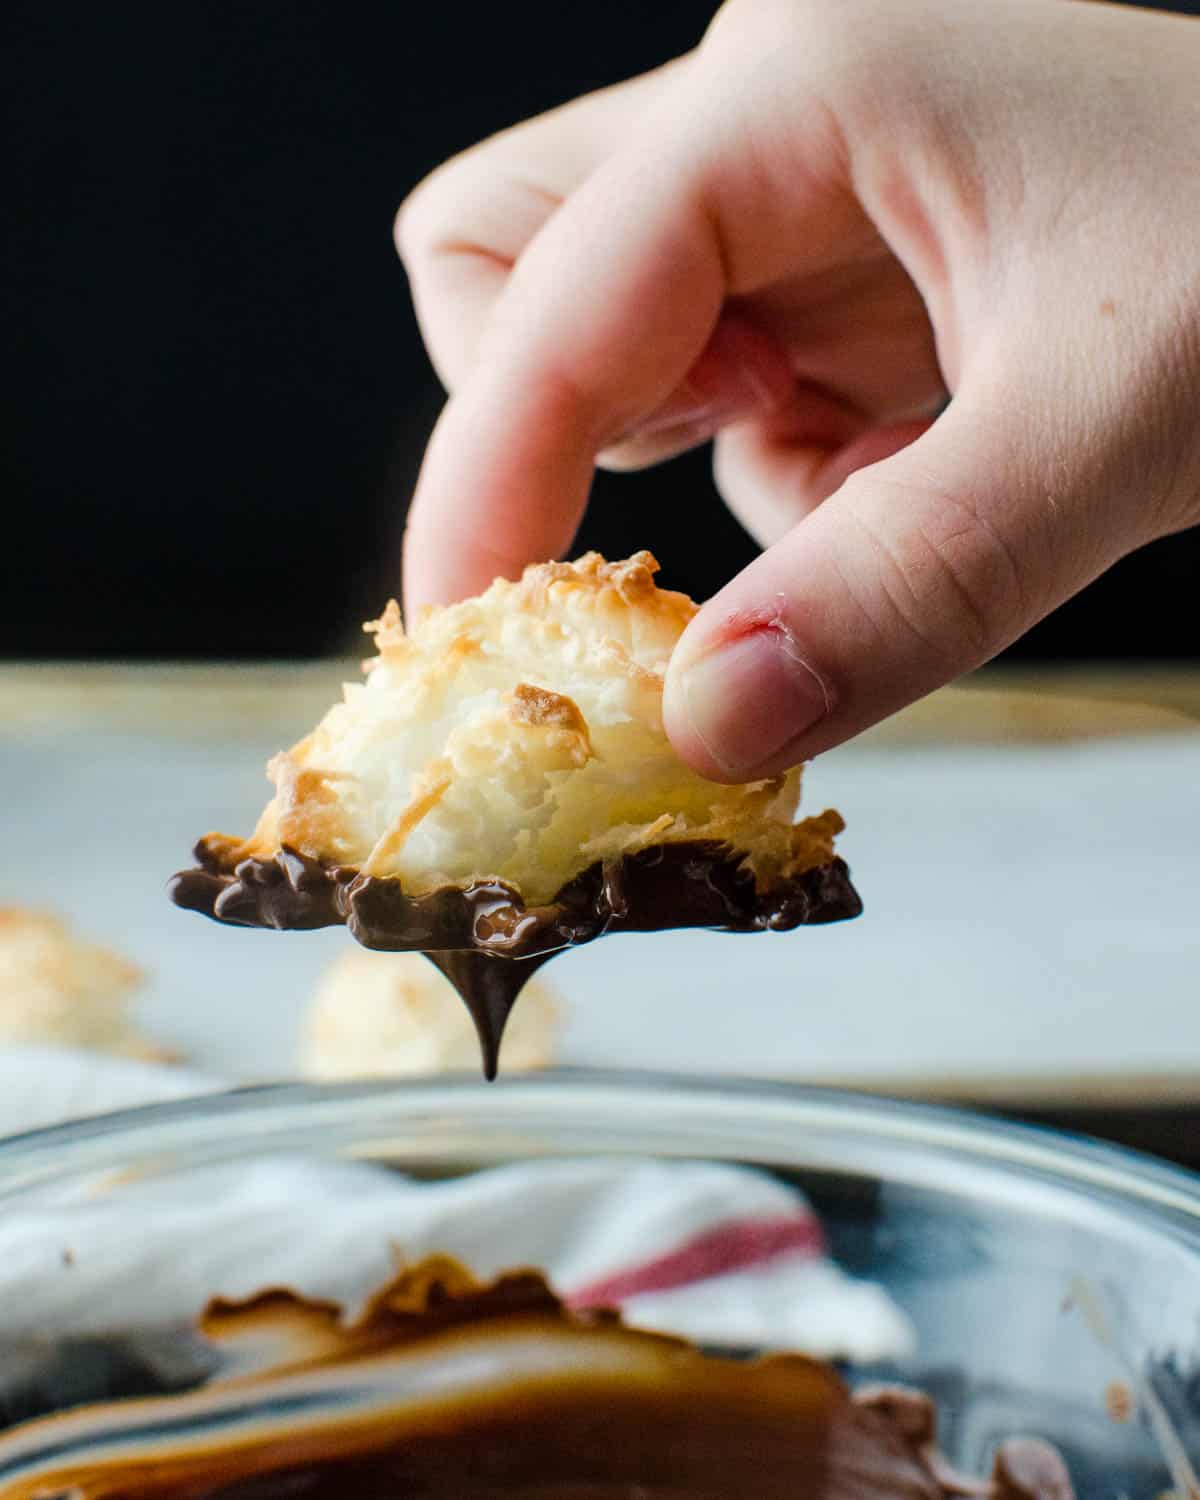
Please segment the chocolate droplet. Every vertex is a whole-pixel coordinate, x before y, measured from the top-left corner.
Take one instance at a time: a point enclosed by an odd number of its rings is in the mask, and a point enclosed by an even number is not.
[[[510,1013],[524,985],[550,954],[543,954],[525,959],[497,958],[476,950],[426,952],[424,956],[440,970],[455,988],[471,1015],[480,1043],[484,1076],[490,1082],[497,1076],[501,1042]]]

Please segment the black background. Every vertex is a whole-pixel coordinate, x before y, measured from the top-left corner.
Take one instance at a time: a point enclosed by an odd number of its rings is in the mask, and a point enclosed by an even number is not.
[[[0,533],[0,654],[12,657],[298,657],[351,645],[357,624],[395,590],[403,508],[441,395],[421,346],[390,237],[393,212],[408,189],[445,156],[522,117],[655,64],[695,43],[715,7],[706,0],[611,0],[603,6],[512,0],[507,5],[259,0],[130,6],[9,0],[3,51],[12,173],[6,211],[11,263],[4,281],[3,529]],[[1015,648],[1014,656],[1050,658],[1197,656],[1194,581],[1200,574],[1200,532],[1132,557]],[[705,453],[644,475],[601,479],[581,543],[615,554],[649,545],[668,563],[667,581],[704,596],[753,554],[752,545],[715,499]]]

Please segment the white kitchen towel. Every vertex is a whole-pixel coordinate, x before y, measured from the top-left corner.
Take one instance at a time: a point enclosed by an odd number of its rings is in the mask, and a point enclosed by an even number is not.
[[[284,1285],[356,1306],[398,1263],[432,1253],[451,1254],[484,1278],[518,1266],[537,1266],[574,1307],[617,1306],[633,1324],[720,1346],[793,1349],[863,1362],[901,1357],[912,1350],[913,1332],[905,1316],[879,1286],[850,1277],[829,1258],[820,1225],[801,1193],[761,1171],[723,1163],[592,1158],[511,1164],[440,1182],[418,1181],[369,1162],[275,1154],[160,1176],[101,1178],[0,1210],[0,1336],[11,1339],[153,1327],[190,1320],[211,1296],[245,1297],[268,1285]],[[27,1123],[31,1103],[42,1121],[174,1096],[215,1084],[160,1068],[37,1049],[0,1052],[0,1131]]]

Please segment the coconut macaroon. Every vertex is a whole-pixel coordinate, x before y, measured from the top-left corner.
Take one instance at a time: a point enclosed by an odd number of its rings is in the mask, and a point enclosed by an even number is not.
[[[697,608],[688,597],[655,586],[656,559],[644,552],[610,565],[598,555],[529,567],[519,582],[498,580],[478,598],[426,611],[406,634],[395,602],[371,625],[378,653],[311,734],[269,764],[276,791],[249,838],[210,833],[195,847],[198,867],[174,877],[172,899],[224,922],[301,929],[343,922],[366,948],[426,951],[472,1009],[492,1069],[503,1019],[533,966],[563,948],[621,931],[701,926],[736,931],[780,930],[855,916],[862,907],[833,844],[843,822],[833,811],[797,823],[801,772],[736,786],[711,784],[684,765],[667,738],[661,715],[664,677],[672,651]]]
[[[709,782],[690,770],[670,747],[661,716],[667,660],[697,606],[687,596],[655,587],[655,558],[644,552],[612,565],[593,552],[574,562],[531,566],[517,584],[499,579],[483,595],[447,608],[429,609],[406,635],[395,602],[371,625],[378,649],[362,683],[350,684],[313,733],[269,763],[276,791],[253,834],[245,840],[210,834],[205,851],[224,869],[289,848],[331,867],[353,867],[366,876],[399,880],[412,896],[485,878],[504,880],[532,906],[547,903],[584,868],[658,845],[708,842],[736,852],[761,889],[831,860],[841,821],[835,813],[796,824],[801,772],[733,787]]]
[[[172,1055],[143,1036],[130,1021],[132,997],[144,978],[141,970],[119,954],[76,936],[61,919],[49,913],[18,908],[0,908],[0,1045],[47,1044],[148,1060],[165,1061]]]
[[[469,1016],[449,980],[418,953],[379,953],[356,947],[340,955],[321,978],[304,1022],[299,1065],[302,1076],[319,1081],[414,1076],[465,1070],[478,1065],[479,1045]],[[554,1057],[560,1009],[557,999],[543,979],[535,978],[524,987],[519,1004],[504,1032],[498,1060],[507,1073],[548,1067]]]

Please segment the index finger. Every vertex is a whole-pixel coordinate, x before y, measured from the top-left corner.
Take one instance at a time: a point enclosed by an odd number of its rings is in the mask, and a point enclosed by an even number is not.
[[[405,601],[410,612],[424,604],[448,602],[480,590],[498,576],[516,577],[528,562],[560,555],[568,548],[585,508],[597,453],[658,408],[683,380],[715,328],[727,290],[720,241],[695,173],[684,168],[682,153],[663,142],[650,151],[621,153],[602,166],[553,216],[526,249],[494,309],[471,374],[447,404],[430,443],[409,514],[405,543]]]

